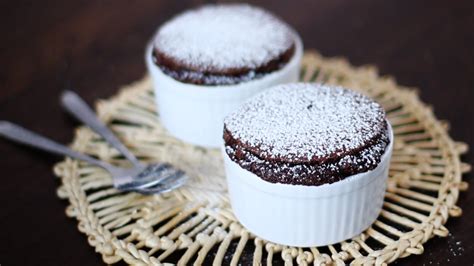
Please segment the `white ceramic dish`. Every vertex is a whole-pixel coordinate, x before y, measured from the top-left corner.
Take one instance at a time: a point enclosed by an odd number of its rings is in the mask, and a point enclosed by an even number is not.
[[[335,183],[318,186],[288,185],[268,182],[241,167],[230,159],[224,149],[222,150],[231,202],[234,213],[238,219],[249,231],[266,240],[285,245],[304,247],[322,246],[336,243],[360,234],[374,222],[382,208],[393,145],[393,132],[389,125],[391,141],[384,154],[379,165],[373,170],[348,177]]]
[[[234,85],[216,86],[206,86],[183,83],[176,80],[163,73],[153,62],[151,54],[153,45],[148,45],[145,56],[147,67],[153,81],[155,96],[162,124],[174,136],[189,143],[206,147],[217,148],[222,144],[223,118],[248,98],[261,91],[274,85],[298,81],[303,50],[301,39],[295,33],[296,47],[292,59],[281,69],[266,75],[262,78]]]

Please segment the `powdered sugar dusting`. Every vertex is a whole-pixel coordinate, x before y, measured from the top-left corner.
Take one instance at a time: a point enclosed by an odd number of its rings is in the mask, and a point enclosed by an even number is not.
[[[261,157],[294,163],[308,162],[332,156],[342,157],[353,151],[361,148],[386,130],[385,113],[381,106],[366,96],[340,87],[332,87],[324,85],[307,83],[279,85],[260,94],[248,101],[225,119],[225,126],[235,139],[238,139],[248,147],[257,147]],[[351,160],[349,156],[344,160]]]
[[[177,16],[162,26],[155,37],[154,44],[156,49],[185,66],[204,71],[211,71],[238,68],[255,68],[264,65],[290,48],[294,41],[294,34],[288,25],[262,9],[243,4],[232,4],[230,5],[207,5],[198,9],[185,12]]]

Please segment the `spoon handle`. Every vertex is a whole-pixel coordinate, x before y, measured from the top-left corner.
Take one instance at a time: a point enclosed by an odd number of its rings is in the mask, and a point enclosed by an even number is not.
[[[140,165],[138,160],[123,144],[105,124],[97,118],[96,114],[92,110],[77,94],[71,91],[66,90],[62,93],[61,102],[64,108],[71,114],[83,123],[90,127],[93,130],[101,136],[126,157],[130,161],[136,166]]]
[[[10,140],[56,154],[68,156],[77,159],[85,161],[89,163],[103,168],[108,171],[114,171],[115,167],[107,163],[93,158],[89,156],[75,151],[63,145],[53,141],[45,137],[39,135],[26,129],[14,124],[7,121],[0,121],[0,135]]]

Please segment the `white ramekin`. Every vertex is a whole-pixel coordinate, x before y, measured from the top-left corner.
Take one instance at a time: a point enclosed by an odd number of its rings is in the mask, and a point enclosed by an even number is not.
[[[301,39],[296,35],[296,41],[295,52],[291,60],[282,69],[266,75],[262,78],[234,85],[216,86],[206,86],[183,83],[176,80],[163,73],[152,61],[152,45],[148,45],[145,57],[148,70],[153,80],[155,97],[162,124],[174,136],[189,143],[206,147],[215,148],[219,147],[222,143],[223,121],[224,117],[239,106],[244,101],[255,94],[265,89],[278,84],[294,82],[298,81],[303,50]]]
[[[351,176],[335,183],[318,186],[289,185],[266,182],[251,172],[244,169],[230,159],[226,152],[222,148],[228,185],[232,208],[237,218],[249,231],[265,240],[284,245],[303,247],[322,246],[336,243],[360,234],[372,224],[380,213],[383,203],[394,137],[390,126],[391,141],[384,154],[379,165],[371,171]]]

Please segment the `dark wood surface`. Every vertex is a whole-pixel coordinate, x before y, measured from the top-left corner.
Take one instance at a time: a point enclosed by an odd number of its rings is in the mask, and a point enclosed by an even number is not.
[[[174,14],[187,8],[199,5],[201,1],[129,1],[125,0],[95,1],[49,1],[1,1],[0,6],[0,28],[1,32],[0,53],[0,119],[11,120],[64,143],[70,143],[76,123],[65,115],[58,103],[58,96],[63,89],[72,86],[91,104],[97,99],[111,97],[119,86],[141,78],[146,73],[143,61],[144,45],[159,25]],[[326,56],[346,56],[354,65],[375,64],[383,74],[393,75],[400,84],[420,87],[422,99],[434,107],[437,117],[450,122],[452,138],[474,145],[473,119],[474,111],[474,8],[472,0],[456,1],[423,1],[377,0],[265,1],[251,1],[265,7],[282,17],[300,32],[307,48],[315,48]],[[51,168],[58,158],[0,140],[0,167],[1,171],[0,198],[0,265],[102,265],[101,257],[88,245],[86,237],[78,232],[76,221],[65,217],[64,210],[67,204],[57,198],[56,191],[59,181],[53,177]],[[396,264],[419,265],[472,265],[474,261],[474,203],[474,191],[469,191],[461,195],[459,202],[465,213],[462,217],[449,220],[447,226],[453,234],[446,238],[435,238],[425,245],[425,254],[401,260]],[[464,156],[464,161],[474,164],[472,152]],[[465,177],[468,182],[471,178],[471,174]]]

